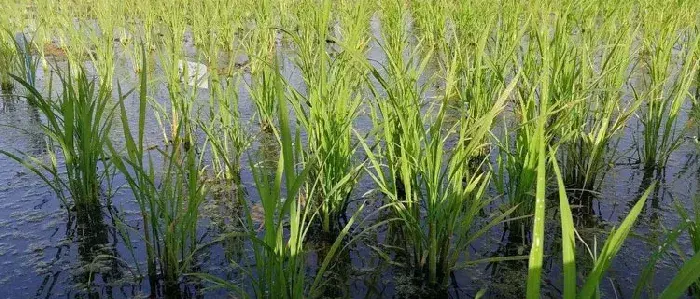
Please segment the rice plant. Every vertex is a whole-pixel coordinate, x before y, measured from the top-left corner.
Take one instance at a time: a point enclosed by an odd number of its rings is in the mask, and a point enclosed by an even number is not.
[[[239,80],[238,76],[229,78],[224,78],[219,81],[212,80],[211,89],[212,108],[208,121],[199,121],[200,127],[207,137],[207,143],[211,145],[212,159],[212,166],[217,177],[229,181],[236,178],[240,169],[240,159],[243,153],[250,143],[249,138],[244,132],[238,109],[238,94],[235,89]]]
[[[104,258],[132,265],[119,257],[126,250],[134,259],[133,281],[119,280],[136,292],[148,289],[138,267],[145,261],[152,296],[176,297],[182,289],[196,289],[197,296],[220,295],[194,284],[202,280],[231,292],[234,297],[279,298],[363,296],[355,291],[367,289],[366,297],[421,295],[418,289],[459,295],[536,298],[561,294],[565,298],[609,297],[620,288],[623,296],[672,298],[699,295],[700,241],[697,200],[687,195],[696,184],[685,181],[697,162],[689,130],[696,129],[700,72],[699,1],[630,0],[494,1],[480,0],[289,0],[17,1],[0,2],[0,89],[18,87],[31,118],[46,134],[37,134],[48,151],[30,149],[32,154],[2,148],[0,153],[30,170],[53,190],[81,229],[92,223],[99,232],[93,242],[116,249],[97,256],[89,237],[78,234],[78,256],[56,254],[96,268]],[[627,212],[607,235],[603,248],[577,235],[595,222],[619,216],[618,195],[627,196],[624,184],[637,180],[637,171],[643,172],[641,198],[634,197]],[[25,108],[7,91],[0,101],[1,124],[9,128]],[[3,169],[0,196],[16,195],[15,184],[24,171]],[[110,293],[116,282],[106,278],[104,292],[92,292],[95,280],[81,271],[72,282],[91,285],[88,297]],[[640,272],[636,286],[619,282],[613,272]],[[204,204],[210,200],[237,206],[213,216]],[[629,250],[647,265],[614,261]],[[660,183],[653,198],[647,181],[655,173],[668,181]],[[118,231],[123,243],[107,244],[110,228]],[[65,267],[63,263],[40,264],[41,273]],[[2,223],[12,228],[19,213],[8,212]],[[102,220],[102,202],[119,215]],[[677,209],[663,209],[664,196],[673,196]],[[637,228],[634,223],[647,212],[652,220]],[[628,235],[648,245],[632,249]],[[490,264],[475,271],[462,271],[482,261]],[[220,222],[235,222],[233,231],[221,230]],[[127,85],[132,72],[138,77],[135,89]],[[654,276],[661,271],[677,271],[674,277]],[[37,294],[65,281],[43,284]],[[2,229],[0,234],[12,240],[17,233]],[[34,198],[7,202],[20,207]],[[14,278],[0,278],[0,297],[6,282]],[[143,239],[143,246],[130,240],[135,234]],[[549,231],[551,220],[562,233]]]
[[[14,69],[18,76],[27,83],[32,86],[36,86],[36,78],[39,61],[39,59],[31,54],[31,46],[33,42],[29,40],[25,34],[19,34],[15,37],[14,44],[15,52],[18,56],[15,60]],[[29,98],[33,98],[33,92],[27,92],[26,96]],[[45,74],[47,71],[45,68]]]
[[[244,46],[250,60],[250,65],[251,81],[248,88],[255,103],[260,124],[262,129],[270,131],[274,126],[274,118],[277,106],[272,100],[276,98],[274,94],[266,94],[276,92],[273,83],[274,73],[271,73],[270,67],[278,55],[277,46],[277,35],[275,27],[277,21],[274,17],[274,11],[273,1],[268,0],[253,2],[253,19],[255,23],[255,27],[250,35],[244,42]]]
[[[375,75],[387,93],[387,98],[377,103],[379,114],[373,116],[385,144],[376,152],[364,142],[363,146],[374,170],[370,174],[396,216],[402,221],[401,234],[404,238],[402,248],[407,256],[408,266],[432,285],[445,286],[451,270],[455,268],[463,250],[484,231],[472,232],[476,216],[488,202],[484,193],[489,181],[489,174],[474,170],[467,165],[484,144],[482,143],[494,120],[503,108],[505,101],[515,87],[516,79],[504,90],[492,109],[478,120],[459,126],[456,144],[460,145],[449,151],[446,146],[456,128],[443,127],[445,114],[452,94],[455,90],[457,62],[453,61],[446,81],[445,96],[438,101],[434,120],[431,108],[424,116],[421,110],[422,104],[415,86],[416,77],[403,77],[407,75],[418,76],[422,68],[400,63],[401,59],[397,57],[400,47],[385,50],[391,64],[391,69],[386,70],[389,78],[385,79],[375,70]],[[497,216],[487,225],[485,230],[499,222],[505,216]]]
[[[250,142],[250,136],[244,132],[244,124],[241,119],[239,105],[240,97],[239,86],[244,79],[240,71],[236,69],[236,59],[240,52],[240,45],[233,45],[237,41],[228,35],[222,36],[208,29],[215,25],[222,26],[227,24],[216,24],[216,20],[194,20],[198,24],[195,28],[195,39],[199,40],[198,52],[200,57],[205,61],[208,68],[207,77],[207,85],[210,90],[209,95],[209,109],[207,119],[198,121],[199,127],[207,136],[206,143],[210,144],[212,156],[212,170],[216,173],[216,177],[227,181],[231,181],[238,177],[240,169],[240,159]],[[223,59],[219,57],[222,50],[227,52],[228,57]],[[216,10],[216,7],[205,7],[204,9]],[[239,18],[235,17],[229,22],[236,22]],[[203,16],[214,14],[213,12],[199,15]],[[226,31],[224,26],[218,30]],[[221,69],[222,59],[225,66]]]
[[[339,219],[345,214],[349,198],[361,172],[361,164],[354,162],[356,144],[352,139],[353,123],[359,112],[363,99],[362,88],[367,67],[358,57],[363,54],[367,36],[363,35],[364,23],[368,21],[368,15],[362,6],[358,6],[357,11],[351,12],[356,19],[352,20],[355,24],[346,24],[352,31],[344,32],[346,39],[337,42],[343,46],[342,52],[332,57],[326,41],[330,35],[331,1],[324,1],[321,9],[310,15],[300,27],[301,35],[291,33],[294,41],[299,50],[297,62],[306,84],[306,91],[294,91],[295,112],[301,125],[305,128],[308,135],[307,145],[309,158],[317,160],[313,162],[312,176],[319,179],[317,195],[322,230],[327,233],[336,232],[340,229]],[[305,3],[310,10],[315,2]]]
[[[641,159],[645,168],[649,170],[663,168],[671,154],[679,146],[680,138],[676,129],[681,110],[688,99],[692,96],[689,91],[699,67],[699,63],[694,55],[698,44],[698,37],[691,34],[691,30],[681,25],[685,18],[655,10],[648,13],[648,22],[644,28],[643,41],[644,56],[642,60],[649,74],[646,92],[634,95],[643,98],[645,105],[641,118],[643,126],[643,140],[641,152]],[[680,44],[681,48],[676,55],[675,50],[680,38],[687,40]],[[673,74],[673,66],[677,61],[681,64],[676,74]]]
[[[144,228],[143,237],[145,242],[149,277],[152,287],[162,280],[165,285],[166,294],[177,294],[181,275],[190,271],[194,254],[198,243],[197,229],[199,218],[199,207],[207,197],[209,186],[203,183],[203,172],[202,159],[195,148],[187,149],[177,145],[187,142],[195,144],[193,140],[177,141],[163,149],[156,148],[158,156],[162,158],[162,163],[155,162],[144,142],[145,121],[148,102],[147,62],[144,57],[140,79],[138,101],[139,105],[136,132],[132,132],[130,122],[124,102],[131,92],[124,93],[119,86],[121,119],[125,142],[125,153],[120,152],[110,143],[109,145],[114,165],[124,177],[139,207]],[[177,132],[176,136],[193,136]],[[162,169],[156,169],[157,165],[161,165]]]
[[[555,55],[551,48],[551,43],[548,35],[549,25],[529,22],[523,25],[534,27],[529,34],[529,41],[525,47],[527,55],[523,59],[521,69],[524,84],[518,84],[518,92],[514,102],[517,122],[514,134],[510,132],[507,124],[503,126],[503,137],[498,144],[497,173],[496,186],[499,192],[505,194],[510,204],[517,207],[519,215],[528,215],[534,213],[534,218],[543,217],[544,207],[546,166],[542,160],[546,156],[545,152],[552,136],[549,118],[557,104],[552,101],[551,81]],[[539,254],[530,254],[530,263],[534,268],[541,262],[542,238],[535,239],[535,231],[543,230],[541,226],[533,227],[538,222],[526,220],[519,220],[506,223],[511,242],[526,244],[527,231],[533,230],[531,251],[539,251]],[[548,13],[533,9],[529,18],[539,18]],[[528,284],[528,294],[531,288],[531,284]]]
[[[435,48],[444,47],[444,41],[446,40],[448,25],[447,19],[448,17],[447,9],[449,9],[449,2],[441,0],[431,0],[427,1],[410,1],[413,27],[417,32],[417,36],[423,41],[424,45]]]
[[[97,71],[102,84],[106,86],[111,86],[113,81],[113,77],[115,70],[115,45],[114,47],[115,32],[117,28],[117,19],[111,14],[117,11],[118,4],[114,3],[109,3],[98,1],[93,8],[96,15],[95,24],[85,24],[89,31],[86,35],[89,37],[89,43],[95,47],[94,53],[90,51],[88,55]]]
[[[348,223],[340,230],[337,237],[320,263],[313,277],[309,277],[307,271],[305,242],[313,219],[316,215],[311,204],[306,203],[305,198],[313,198],[318,181],[308,178],[314,161],[297,166],[302,162],[303,154],[301,150],[299,132],[292,129],[288,112],[285,88],[275,61],[273,72],[273,78],[277,107],[280,126],[276,132],[281,147],[279,159],[273,176],[267,175],[262,167],[250,160],[254,183],[263,208],[262,235],[256,230],[256,223],[252,216],[251,208],[244,202],[246,234],[252,239],[252,247],[255,264],[252,270],[245,270],[253,276],[252,285],[253,294],[257,298],[302,298],[319,296],[319,292],[324,283],[323,279],[325,271],[329,268],[338,251],[342,250],[341,243],[348,234],[363,206],[350,218]],[[217,285],[242,296],[248,296],[246,289],[231,282],[206,275],[201,275]]]
[[[58,96],[53,98],[51,84],[47,95],[43,95],[31,83],[13,74],[12,77],[31,93],[27,98],[30,104],[38,109],[47,120],[41,127],[48,137],[47,144],[51,159],[48,163],[37,157],[32,157],[24,153],[16,154],[1,149],[0,152],[19,162],[37,175],[54,190],[67,207],[75,208],[79,211],[100,204],[101,188],[106,170],[109,166],[105,153],[106,146],[109,140],[109,133],[112,125],[113,107],[110,89],[104,85],[100,85],[93,79],[89,79],[82,67],[69,65],[67,72],[57,70],[61,86]],[[65,178],[59,168],[59,161],[62,157],[65,167]],[[77,77],[70,76],[70,70],[74,67],[78,68]]]
[[[576,112],[568,114],[569,125],[567,129],[573,132],[563,141],[565,150],[561,151],[563,163],[564,178],[567,185],[590,191],[597,190],[600,180],[605,174],[614,156],[610,152],[614,147],[614,142],[643,102],[636,99],[622,104],[625,85],[628,79],[628,69],[631,63],[633,39],[637,29],[626,26],[621,28],[612,24],[600,30],[583,30],[595,26],[591,24],[583,24],[581,30],[585,37],[582,44],[583,50],[576,56],[584,56],[582,67],[589,70],[587,82],[581,82],[585,87],[585,96],[577,99],[570,108]],[[621,13],[622,18],[630,16]],[[594,10],[594,15],[601,13]],[[588,58],[584,55],[594,56]]]

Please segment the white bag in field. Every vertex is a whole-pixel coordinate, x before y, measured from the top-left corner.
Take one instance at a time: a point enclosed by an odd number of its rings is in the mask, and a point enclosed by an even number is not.
[[[191,86],[199,88],[208,89],[208,69],[206,65],[194,62],[183,60],[178,60],[178,69],[181,80]]]

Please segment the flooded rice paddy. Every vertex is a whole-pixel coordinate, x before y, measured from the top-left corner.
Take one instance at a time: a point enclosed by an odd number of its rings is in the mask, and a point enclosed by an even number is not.
[[[234,181],[218,181],[207,167],[200,183],[208,185],[208,194],[199,208],[195,252],[187,258],[188,268],[179,280],[178,291],[165,293],[164,286],[149,279],[143,218],[124,175],[113,169],[107,169],[101,191],[102,204],[79,213],[67,209],[42,179],[6,155],[0,155],[0,298],[214,298],[231,296],[226,290],[214,287],[204,274],[236,284],[250,292],[251,278],[255,251],[243,223],[248,215],[258,236],[264,234],[265,211],[251,166],[260,167],[273,177],[281,151],[276,131],[261,128],[251,89],[250,57],[237,54],[219,58],[221,65],[205,66],[198,55],[191,31],[184,36],[183,57],[177,62],[179,69],[198,70],[189,78],[182,78],[182,84],[193,96],[193,114],[202,119],[207,118],[213,84],[207,77],[229,65],[235,65],[239,119],[249,145],[241,155],[240,171]],[[605,155],[614,156],[600,175],[600,188],[595,191],[568,190],[582,198],[571,202],[577,237],[584,241],[576,249],[578,277],[584,277],[594,266],[592,254],[599,252],[611,229],[620,224],[652,182],[657,182],[631,232],[600,283],[601,298],[631,298],[650,259],[661,247],[668,247],[668,236],[683,223],[678,206],[692,211],[699,199],[700,165],[697,112],[692,100],[683,102],[673,134],[680,141],[662,169],[645,170],[639,154],[644,124],[639,114],[634,114],[619,132],[619,139],[605,147]],[[370,175],[362,172],[348,199],[345,223],[362,204],[365,208],[355,224],[322,279],[327,280],[320,298],[475,298],[522,298],[526,297],[530,231],[519,231],[503,221],[478,237],[459,258],[444,290],[431,290],[407,266],[407,257],[377,248],[391,248],[399,236],[384,210],[385,198]],[[63,157],[47,149],[47,137],[40,125],[47,121],[40,111],[26,100],[24,88],[18,86],[0,96],[0,149],[27,154],[45,161],[55,158],[59,169],[65,168]],[[563,276],[559,210],[556,184],[548,184],[541,298],[562,298]],[[653,265],[654,272],[645,287],[657,292],[665,288],[685,258],[695,255],[689,236],[681,234],[674,245],[676,249]],[[304,261],[307,275],[312,281],[334,243],[315,222],[311,223],[304,247],[310,253]],[[124,90],[139,89],[138,63],[119,40],[115,39],[114,84]],[[308,90],[300,67],[294,60],[294,49],[278,36],[280,71],[286,85],[303,94]],[[149,98],[168,109],[171,95],[161,57],[149,53]],[[144,143],[152,153],[169,147],[164,121],[150,109],[145,118]],[[430,80],[442,70],[437,58],[428,61],[416,84],[428,85],[421,94],[426,103],[438,102],[446,84],[445,79]],[[68,71],[68,63],[56,44],[47,59],[52,68],[38,68],[35,87],[42,91],[60,80],[55,70]],[[371,23],[372,39],[365,53],[368,64],[379,70],[390,62],[381,46],[386,43],[376,16]],[[482,209],[476,227],[485,227],[489,216],[502,213],[508,205],[507,198],[495,184],[487,185],[485,193],[492,200]],[[509,102],[491,130],[495,139],[503,139],[520,120],[518,106]],[[352,125],[358,136],[370,136],[376,124],[369,101],[361,105]],[[620,101],[631,101],[649,76],[642,67],[632,70]],[[138,128],[139,95],[136,91],[123,99],[129,127]],[[116,120],[110,130],[110,139],[119,151],[125,147],[123,124]],[[498,170],[501,147],[490,146],[483,168]],[[369,79],[372,96],[383,97],[388,93],[375,79]],[[89,78],[99,77],[94,61],[83,60]],[[208,149],[195,147],[207,166],[214,158]],[[448,111],[445,122],[459,122],[459,112]],[[302,129],[297,139],[306,146],[310,136]],[[206,133],[196,129],[194,140],[207,140]],[[355,160],[366,162],[365,152],[355,150]],[[166,162],[154,158],[153,168],[162,168]],[[341,51],[329,41],[328,52]],[[450,150],[461,145],[449,139]],[[513,215],[531,221],[531,215]],[[674,60],[674,70],[683,66]],[[432,113],[427,104],[421,111]],[[120,96],[115,88],[113,98]],[[689,92],[695,94],[697,84]]]

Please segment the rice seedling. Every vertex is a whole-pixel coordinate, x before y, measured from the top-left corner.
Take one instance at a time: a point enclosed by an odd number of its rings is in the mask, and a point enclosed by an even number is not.
[[[236,89],[239,81],[239,77],[233,77],[220,80],[211,79],[211,110],[208,121],[199,121],[199,126],[207,137],[206,142],[211,145],[212,159],[212,166],[216,176],[225,180],[229,181],[237,178],[240,168],[240,160],[241,156],[250,143],[249,137],[244,133],[240,119],[240,115],[238,109],[238,93]],[[218,77],[218,75],[213,75],[213,77]]]
[[[139,104],[138,120],[135,135],[130,128],[130,123],[124,102],[130,92],[123,93],[119,86],[121,119],[125,140],[125,154],[120,153],[110,142],[109,146],[114,165],[125,178],[139,207],[144,228],[143,237],[145,242],[149,277],[152,287],[162,279],[165,284],[166,294],[176,294],[179,289],[179,282],[182,274],[190,271],[194,254],[198,244],[197,227],[199,219],[199,207],[206,198],[209,188],[202,180],[204,168],[196,149],[186,149],[177,145],[187,142],[195,145],[194,140],[175,141],[164,149],[156,148],[162,159],[162,170],[158,172],[152,156],[144,144],[144,136],[146,112],[148,105],[147,61],[144,56],[140,79],[138,100]],[[176,133],[177,138],[185,138],[193,135]],[[181,131],[185,127],[178,123],[178,127]]]
[[[382,128],[380,138],[386,142],[386,154],[381,155],[387,159],[390,174],[394,179],[398,192],[411,193],[406,185],[414,174],[414,168],[401,164],[406,161],[403,156],[413,157],[421,155],[419,143],[401,139],[401,134],[411,134],[420,125],[416,122],[420,119],[422,105],[421,100],[425,90],[426,86],[418,86],[418,80],[430,59],[432,54],[428,53],[423,57],[419,57],[420,48],[416,47],[406,56],[408,42],[405,24],[405,20],[407,13],[406,9],[401,3],[381,2],[387,6],[382,9],[382,38],[386,43],[382,45],[382,49],[387,58],[388,65],[383,66],[384,76],[377,70],[372,70],[372,75],[379,83],[386,95],[386,100],[378,101],[376,109],[370,110],[374,128]]]
[[[30,46],[32,42],[28,40],[26,34],[18,34],[15,38],[14,44],[15,50],[18,56],[15,61],[15,70],[20,78],[30,85],[32,86],[36,86],[36,77],[39,60],[31,55],[30,50]],[[33,97],[33,92],[28,92],[26,96],[29,98]]]
[[[97,1],[94,5],[91,10],[95,14],[95,24],[85,24],[89,31],[86,35],[88,36],[91,45],[94,45],[94,51],[88,51],[88,55],[93,64],[96,69],[102,84],[111,87],[113,80],[113,76],[115,69],[115,49],[114,44],[115,36],[115,32],[117,28],[117,20],[113,14],[118,12],[119,4]]]
[[[224,3],[213,3],[208,6],[198,8],[206,11],[195,15],[202,16],[214,15],[214,19],[193,19],[193,34],[198,50],[198,54],[208,68],[207,76],[209,92],[209,112],[206,120],[199,120],[198,124],[207,137],[206,143],[211,144],[212,160],[212,167],[217,177],[229,181],[236,179],[239,175],[241,155],[249,145],[251,138],[244,133],[243,124],[240,118],[239,103],[239,87],[243,77],[236,67],[236,60],[240,50],[239,42],[226,27],[230,26],[239,27],[240,16],[234,15],[231,20],[223,21],[226,16],[218,14],[226,11],[218,8],[217,5],[224,5]],[[222,59],[220,54],[223,50],[227,52],[228,57],[223,58],[225,65],[221,68]]]
[[[140,68],[142,64],[141,46],[144,44],[149,52],[156,49],[156,45],[157,37],[163,36],[160,29],[163,27],[159,21],[154,2],[150,1],[136,5],[132,3],[124,5],[131,8],[129,10],[124,6],[125,14],[114,13],[115,16],[123,16],[124,18],[120,23],[119,34],[117,38],[124,49],[125,54],[131,61],[134,72],[138,73],[142,71]]]
[[[610,159],[615,156],[608,152],[615,148],[610,146],[643,102],[635,99],[626,105],[620,103],[627,78],[627,71],[631,63],[631,49],[636,30],[627,26],[621,28],[612,24],[600,30],[584,30],[593,26],[593,24],[583,24],[581,27],[583,38],[581,55],[592,55],[582,61],[591,61],[580,66],[590,74],[587,82],[580,82],[586,87],[584,95],[575,100],[571,108],[574,112],[569,114],[567,119],[570,123],[567,129],[573,132],[563,141],[565,150],[561,151],[565,183],[583,190],[597,190],[600,180],[611,163]],[[620,17],[627,17],[628,11],[622,10]],[[594,10],[593,15],[600,13]]]
[[[548,32],[550,27],[544,23],[538,26],[529,20],[525,26],[533,26],[526,48],[528,54],[522,58],[522,63],[523,84],[519,84],[515,103],[518,122],[514,135],[515,139],[511,145],[509,130],[504,126],[503,140],[498,143],[499,153],[497,160],[498,173],[495,187],[507,196],[509,204],[517,207],[519,216],[534,214],[535,219],[544,218],[544,205],[546,174],[546,167],[543,161],[546,149],[551,140],[552,135],[549,118],[557,103],[552,103],[550,87],[555,56],[552,50]],[[527,231],[532,228],[532,245],[530,257],[530,269],[539,275],[538,270],[541,264],[543,238],[541,234],[543,227],[538,221],[517,220],[507,223],[510,242],[526,244]],[[539,18],[549,14],[533,9],[529,18]],[[539,285],[528,280],[528,294],[533,290],[538,293]]]
[[[503,63],[487,56],[490,36],[492,36],[492,29],[490,24],[494,21],[493,17],[486,17],[480,18],[471,14],[469,7],[459,7],[460,17],[455,16],[453,20],[457,23],[460,28],[474,28],[474,30],[455,32],[452,42],[446,51],[448,59],[456,59],[457,65],[456,99],[460,112],[464,114],[467,122],[477,121],[491,110],[498,95],[505,83],[505,69],[498,69]],[[505,62],[511,59],[509,55],[505,53]],[[488,147],[484,147],[483,155],[488,151]]]
[[[195,67],[184,58],[185,50],[182,41],[185,36],[187,29],[185,13],[185,7],[179,7],[165,16],[162,22],[165,23],[167,29],[164,33],[161,45],[164,51],[159,51],[159,60],[164,70],[169,102],[166,106],[158,105],[157,110],[162,111],[170,110],[169,112],[156,114],[163,131],[163,138],[175,146],[189,147],[192,132],[196,127],[195,119],[196,119],[194,102],[198,94],[198,89],[204,70]]]
[[[643,49],[647,55],[641,59],[649,73],[646,91],[640,95],[634,95],[642,98],[646,104],[641,116],[643,127],[643,141],[640,156],[645,168],[651,170],[663,168],[671,154],[679,146],[680,138],[676,130],[678,117],[685,102],[692,96],[689,91],[691,85],[698,70],[698,63],[693,54],[698,44],[698,37],[691,34],[691,30],[683,27],[684,18],[667,14],[660,10],[656,10],[647,13],[649,22],[645,23],[643,38]],[[674,69],[673,66],[678,60],[681,65],[676,74],[672,73]],[[684,38],[680,51],[676,53],[675,49],[680,40]]]
[[[274,126],[274,117],[277,105],[273,100],[277,96],[267,93],[274,93],[273,80],[274,74],[271,73],[270,66],[277,57],[277,37],[275,27],[277,23],[274,17],[274,12],[273,1],[269,0],[265,0],[256,2],[253,10],[255,27],[249,37],[244,42],[244,48],[250,59],[250,65],[251,81],[248,88],[255,104],[262,129],[270,131]]]
[[[445,96],[440,99],[434,119],[431,108],[423,115],[420,92],[416,85],[417,79],[429,57],[423,57],[419,65],[414,63],[415,52],[404,63],[402,37],[393,30],[402,29],[401,7],[394,7],[395,11],[385,11],[389,28],[395,35],[385,34],[387,44],[383,46],[390,65],[385,66],[386,78],[377,71],[372,72],[387,94],[386,98],[377,102],[377,112],[373,112],[374,125],[379,129],[384,146],[379,145],[377,153],[363,141],[363,146],[374,170],[370,174],[396,216],[403,222],[399,229],[404,239],[402,245],[408,261],[408,266],[432,285],[445,286],[451,270],[455,268],[462,251],[478,236],[505,218],[502,214],[491,220],[485,228],[476,232],[472,231],[476,216],[489,201],[485,197],[484,191],[489,181],[489,174],[476,171],[467,166],[483,145],[482,141],[516,84],[516,79],[505,89],[490,111],[479,119],[459,127],[457,147],[449,150],[445,147],[455,128],[443,128],[444,119],[449,100],[455,91],[457,60],[452,60],[446,81]]]
[[[313,280],[309,279],[307,272],[305,242],[311,223],[316,214],[311,205],[306,203],[304,198],[311,198],[314,194],[317,183],[309,178],[312,164],[297,165],[303,162],[303,155],[300,145],[299,131],[293,132],[290,122],[282,78],[275,62],[273,66],[274,84],[279,122],[279,131],[275,131],[281,147],[279,160],[273,176],[266,175],[263,168],[250,160],[255,186],[261,201],[264,216],[262,220],[263,234],[259,234],[249,206],[243,203],[246,214],[244,221],[248,235],[251,239],[255,263],[254,270],[247,273],[253,276],[252,288],[255,298],[304,298],[308,296],[318,296],[323,283],[322,277],[339,250],[342,241],[348,234],[362,206],[358,210],[341,230],[320,265]],[[244,288],[230,282],[207,275],[198,275],[242,296],[248,296]]]
[[[413,28],[417,31],[417,35],[423,42],[424,46],[438,48],[443,47],[446,40],[448,24],[448,14],[445,10],[449,9],[449,2],[442,0],[431,0],[427,1],[410,1]]]
[[[310,169],[307,164],[300,172],[295,165],[300,159],[299,147],[293,145],[300,143],[298,133],[293,137],[290,127],[281,79],[278,74],[273,80],[280,121],[280,133],[281,155],[278,163],[278,167],[273,180],[261,173],[255,165],[250,166],[253,173],[256,188],[260,196],[265,216],[263,226],[265,231],[263,238],[254,240],[254,248],[258,279],[258,283],[254,286],[257,297],[278,296],[289,298],[300,296],[304,293],[305,267],[302,254],[303,248],[303,241],[308,230],[309,205],[304,206],[299,198],[313,193],[312,189],[306,194],[299,194]],[[284,232],[285,221],[289,222],[289,235],[285,241]],[[252,226],[253,222],[248,211],[248,223]],[[282,191],[282,183],[284,179],[286,191]],[[292,141],[294,137],[296,142]]]
[[[51,83],[49,83],[49,93],[45,96],[29,82],[22,78],[12,75],[14,79],[27,89],[31,96],[27,97],[30,104],[38,109],[46,119],[46,123],[42,124],[42,128],[48,137],[47,144],[50,155],[50,162],[44,162],[39,158],[23,153],[16,154],[0,149],[1,153],[17,161],[39,176],[49,186],[55,191],[67,208],[74,208],[79,211],[99,204],[100,191],[106,168],[110,167],[104,152],[107,143],[112,123],[113,112],[110,89],[88,78],[84,70],[78,66],[69,66],[67,73],[57,70],[61,85],[60,93],[56,99],[52,97]],[[64,160],[66,176],[64,178],[58,166],[59,155]],[[71,67],[78,67],[78,75],[75,79],[69,75]]]
[[[344,32],[346,39],[336,42],[343,46],[343,52],[332,57],[326,42],[330,34],[331,1],[324,1],[320,9],[308,16],[300,26],[301,35],[290,33],[298,51],[298,59],[296,60],[306,84],[306,91],[294,91],[294,106],[298,121],[305,129],[308,134],[307,148],[309,159],[317,159],[309,164],[313,164],[312,176],[317,178],[319,182],[317,196],[322,230],[327,233],[336,232],[340,229],[339,219],[345,215],[348,200],[361,172],[361,165],[354,162],[356,144],[352,140],[353,123],[360,110],[363,97],[362,90],[366,65],[357,59],[363,52],[363,46],[366,42],[367,37],[363,35],[364,25],[368,18],[364,8],[360,5],[352,14],[355,24],[346,24],[351,31]],[[311,9],[317,2],[306,2],[307,7]]]
[[[0,89],[5,92],[9,92],[13,89],[14,85],[13,79],[8,75],[14,72],[18,55],[16,52],[14,37],[14,33],[17,28],[14,24],[18,23],[18,19],[8,17],[7,19],[3,18],[0,22],[0,28],[4,31],[0,36]],[[7,11],[19,11],[20,7],[17,3],[11,2],[5,2],[0,5],[0,9]]]

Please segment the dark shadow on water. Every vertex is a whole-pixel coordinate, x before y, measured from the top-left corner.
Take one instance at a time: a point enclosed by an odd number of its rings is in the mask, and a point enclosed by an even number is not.
[[[596,210],[593,203],[598,200],[598,194],[596,191],[584,190],[579,190],[572,191],[572,194],[568,194],[570,203],[570,205],[575,227],[580,228],[592,228],[596,227],[600,224],[601,220],[600,216],[596,214]]]
[[[522,275],[527,276],[528,260],[514,260],[512,261],[504,261],[489,263],[486,268],[488,279],[490,285],[489,292],[487,296],[509,298],[525,298],[525,285],[520,283],[525,280],[516,278]],[[530,227],[529,222],[529,218],[509,222],[503,232],[499,245],[489,256],[493,258],[518,256],[527,255],[529,246],[527,244],[527,230],[525,229]]]
[[[101,294],[93,286],[94,282],[99,275],[104,282],[106,286],[104,291],[108,294],[113,293],[109,283],[122,277],[117,260],[117,256],[113,246],[109,241],[108,227],[105,223],[101,206],[97,205],[83,205],[76,213],[74,217],[75,221],[75,235],[77,238],[79,261],[81,265],[75,272],[73,278],[74,282],[83,287],[82,293],[76,297],[85,298],[100,298]]]
[[[35,130],[28,136],[31,150],[30,149],[30,154],[37,156],[46,154],[47,152],[44,133],[37,129]],[[42,123],[41,122],[41,116],[39,111],[36,107],[29,105],[28,108],[28,118],[31,126],[35,128],[40,128]]]
[[[659,172],[652,170],[645,170],[643,173],[642,179],[636,194],[628,203],[629,208],[634,206],[644,193],[652,184],[656,182],[654,189],[650,194],[647,200],[652,210],[647,209],[647,205],[646,204],[642,211],[642,215],[646,215],[649,211],[651,213],[649,220],[657,222],[660,220],[661,202],[663,198],[662,186],[666,183],[665,174],[664,172]]]
[[[348,298],[352,295],[348,293],[349,287],[350,274],[352,273],[352,267],[349,250],[342,250],[336,252],[334,256],[329,260],[329,266],[324,277],[322,289],[321,297],[326,298]],[[334,241],[331,236],[326,236],[316,242],[309,245],[316,247],[316,269],[319,269],[329,253]],[[345,246],[348,240],[343,240],[339,248]],[[323,234],[321,229],[318,233]]]

